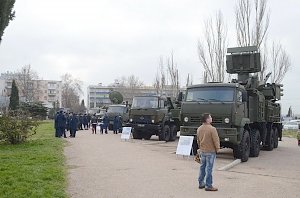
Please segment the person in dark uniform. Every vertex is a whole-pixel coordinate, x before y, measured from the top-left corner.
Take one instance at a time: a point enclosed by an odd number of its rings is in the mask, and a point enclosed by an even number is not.
[[[119,125],[120,120],[119,116],[115,116],[114,120],[113,121],[113,132],[114,134],[118,134],[119,127],[120,123]]]
[[[70,117],[70,114],[68,113],[65,114],[66,118],[66,131],[69,131],[70,130],[69,123],[70,119],[69,121]]]
[[[58,124],[57,120],[59,113],[60,112],[57,112],[54,118],[54,123],[55,133],[55,137],[59,137],[59,130],[58,132],[59,128],[58,130]]]
[[[83,122],[84,130],[88,130],[88,121],[87,114],[84,114],[83,117]]]
[[[78,127],[78,119],[75,113],[72,115],[71,114],[70,123],[70,130],[71,136],[69,136],[75,138],[77,129]]]
[[[88,128],[90,128],[91,124],[91,115],[89,113],[87,116],[88,124]]]
[[[95,115],[91,118],[92,130],[92,134],[96,134],[96,130],[98,122],[96,115]]]
[[[62,130],[62,135],[65,137],[63,138],[67,138],[66,134],[67,124],[67,115],[64,111],[63,115],[64,117],[64,126]]]
[[[60,111],[58,115],[57,116],[57,121],[58,133],[58,137],[61,137],[62,136],[65,129],[66,121],[66,119],[63,113],[63,111]]]
[[[119,115],[119,124],[118,129],[119,133],[122,133],[122,126],[123,120],[121,115]]]
[[[109,118],[106,113],[103,118],[103,124],[101,128],[101,132],[103,135],[103,130],[105,130],[106,135],[108,133],[107,130],[109,123]]]
[[[83,115],[79,114],[77,115],[76,115],[78,119],[78,130],[82,130],[82,116]]]

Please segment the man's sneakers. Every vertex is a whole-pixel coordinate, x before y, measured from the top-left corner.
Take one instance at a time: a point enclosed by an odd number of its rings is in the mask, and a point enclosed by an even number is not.
[[[209,188],[205,188],[205,191],[218,191],[218,188],[211,187]]]
[[[202,189],[206,188],[205,187],[205,185],[201,186],[201,185],[197,188]]]

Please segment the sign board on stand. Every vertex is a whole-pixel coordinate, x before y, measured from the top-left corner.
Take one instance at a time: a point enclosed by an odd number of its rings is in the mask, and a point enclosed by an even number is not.
[[[194,136],[180,136],[178,143],[177,149],[176,151],[176,155],[190,156],[190,153],[191,151],[194,138]]]
[[[132,127],[123,127],[121,136],[121,140],[129,140],[130,139]]]

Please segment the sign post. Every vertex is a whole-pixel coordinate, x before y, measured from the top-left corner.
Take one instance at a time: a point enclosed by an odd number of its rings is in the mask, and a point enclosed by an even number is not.
[[[191,151],[194,138],[194,136],[180,136],[177,147],[176,154],[177,155],[190,156],[190,153]]]
[[[121,140],[129,141],[128,140],[130,139],[132,127],[123,127],[121,136]]]

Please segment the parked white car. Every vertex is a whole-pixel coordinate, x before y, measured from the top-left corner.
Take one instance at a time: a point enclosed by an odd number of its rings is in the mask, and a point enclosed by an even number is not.
[[[292,121],[288,122],[283,125],[283,129],[286,130],[298,130],[299,128],[299,124],[296,122],[290,122]]]

